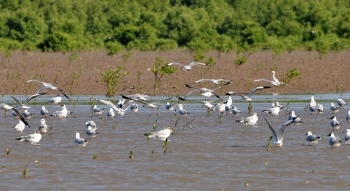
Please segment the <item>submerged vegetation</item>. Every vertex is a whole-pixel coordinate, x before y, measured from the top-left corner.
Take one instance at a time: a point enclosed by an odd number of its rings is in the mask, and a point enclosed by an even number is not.
[[[342,50],[348,48],[350,34],[349,13],[350,2],[346,0],[329,1],[325,0],[306,1],[300,0],[281,1],[261,0],[198,0],[194,1],[182,0],[172,0],[158,1],[154,0],[116,1],[96,1],[86,0],[76,1],[62,0],[58,1],[52,0],[45,1],[41,0],[18,0],[14,1],[7,0],[0,2],[0,50],[7,52],[14,50],[47,51],[70,51],[96,49],[108,49],[110,54],[116,54],[124,49],[151,50],[171,50],[181,48],[200,51],[216,50],[220,52],[235,51],[239,52],[269,49],[276,53],[298,49],[315,50],[324,53],[334,50]]]

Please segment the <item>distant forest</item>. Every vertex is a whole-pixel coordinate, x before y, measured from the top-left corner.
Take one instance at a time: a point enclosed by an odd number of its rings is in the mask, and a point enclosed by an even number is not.
[[[51,52],[56,51],[67,51],[108,49],[110,54],[115,54],[123,50],[174,50],[182,48],[198,51],[216,50],[220,52],[235,51],[239,52],[248,51],[271,50],[275,53],[299,49],[317,51],[322,53],[347,49],[350,44],[350,0],[314,0],[310,1],[300,0],[1,0],[0,5],[0,51],[22,50]]]

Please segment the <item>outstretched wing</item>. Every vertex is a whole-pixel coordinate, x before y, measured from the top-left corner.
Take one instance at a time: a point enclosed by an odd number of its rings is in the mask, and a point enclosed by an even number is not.
[[[274,140],[276,140],[277,142],[278,138],[277,140],[277,135],[275,131],[271,126],[267,120],[268,119],[264,118],[268,125],[273,135]]]
[[[257,91],[260,90],[268,88],[271,88],[271,86],[261,86],[257,87],[253,89],[249,92],[248,97],[251,97],[252,94]]]
[[[172,62],[170,63],[166,64],[170,66],[172,65],[175,65],[184,66],[184,65],[177,62]]]
[[[293,120],[289,120],[286,122],[281,126],[279,131],[280,133],[278,137],[279,140],[283,140],[283,136],[285,128],[292,124],[293,123],[295,118],[291,119]]]
[[[22,122],[29,127],[31,126],[28,124],[28,123],[19,111],[14,107],[12,109],[17,115]]]
[[[192,62],[187,66],[192,67],[196,65],[202,65],[206,66],[206,64],[198,62]]]
[[[96,100],[101,102],[109,106],[114,109],[114,110],[119,111],[119,109],[116,105],[109,101],[96,99]]]

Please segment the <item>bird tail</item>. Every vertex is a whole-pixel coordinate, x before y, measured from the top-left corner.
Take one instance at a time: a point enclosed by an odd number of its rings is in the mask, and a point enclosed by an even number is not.
[[[22,138],[16,138],[16,140],[23,141],[25,140],[21,137]]]
[[[155,137],[155,133],[153,132],[151,133],[145,134],[143,134],[149,138],[154,138]]]

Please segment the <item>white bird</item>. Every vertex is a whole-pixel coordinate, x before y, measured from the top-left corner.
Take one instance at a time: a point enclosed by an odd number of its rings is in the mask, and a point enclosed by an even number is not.
[[[350,110],[349,110],[346,116],[346,120],[349,125],[350,122]]]
[[[305,134],[306,136],[306,140],[309,144],[309,145],[313,146],[317,144],[319,143],[317,142],[321,139],[323,139],[319,136],[313,135],[311,131],[309,131]]]
[[[86,131],[86,135],[90,138],[92,138],[96,136],[97,133],[98,135],[98,132],[95,132],[97,131],[90,126],[88,126]]]
[[[333,114],[334,113],[338,113],[340,111],[341,107],[339,106],[334,105],[334,104],[332,101],[331,104],[330,108]]]
[[[281,110],[281,107],[278,103],[278,106],[275,102],[275,100],[272,104],[272,105],[273,106],[268,109],[262,110],[262,112],[272,114],[270,115],[275,116],[279,115],[279,114]]]
[[[235,105],[231,110],[232,114],[236,116],[240,114],[242,112],[239,110],[238,109]]]
[[[62,109],[59,111],[54,111],[56,112],[52,114],[52,116],[56,116],[60,118],[60,119],[65,118],[67,117],[68,113],[68,111],[65,105],[62,105]]]
[[[34,133],[34,134],[27,135],[25,136],[21,136],[21,137],[16,139],[16,140],[29,142],[34,145],[38,145],[38,143],[41,139],[42,137],[41,132],[40,130],[36,130]]]
[[[121,96],[125,99],[140,100],[146,101],[150,98],[149,97],[148,95],[140,94],[134,94],[130,95],[123,95]]]
[[[311,99],[309,104],[308,107],[311,112],[311,114],[315,112],[317,112],[317,104],[315,100],[314,96],[311,96]]]
[[[29,119],[30,118],[34,115],[26,109],[22,112],[22,116]]]
[[[117,105],[115,105],[119,108],[122,108],[124,105],[126,101],[126,99],[120,99],[122,100],[118,100]]]
[[[190,113],[188,112],[183,108],[183,104],[179,104],[181,103],[177,104],[178,108],[178,113],[182,116],[183,116],[187,117],[187,113],[188,114]]]
[[[169,127],[164,127],[164,129],[156,132],[153,132],[149,134],[143,134],[149,138],[153,138],[160,139],[163,141],[166,141],[171,134],[173,130]]]
[[[284,133],[284,132],[286,128],[287,127],[295,121],[293,120],[289,120],[283,124],[280,128],[278,132],[279,132],[278,135],[274,129],[269,123],[266,118],[264,118],[268,125],[272,133],[272,141],[273,145],[275,145],[277,147],[281,147],[283,145]]]
[[[252,102],[252,98],[251,97],[253,94],[255,92],[259,90],[259,91],[264,89],[271,88],[270,86],[261,86],[257,87],[251,90],[248,94],[248,95],[245,96],[245,95],[235,92],[229,92],[227,93],[238,94],[240,97],[241,95],[242,100],[244,99],[249,102]]]
[[[194,82],[195,83],[203,82],[208,81],[212,82],[212,83],[220,85],[220,82],[226,82],[225,85],[226,85],[232,82],[232,81],[221,78],[222,79],[201,79]]]
[[[249,116],[245,118],[242,118],[238,120],[236,120],[236,123],[242,123],[244,126],[247,125],[253,126],[257,124],[258,119],[258,115],[255,111],[253,114],[254,115]]]
[[[338,120],[337,120],[335,116],[330,117],[332,118],[328,118],[331,119],[330,125],[333,129],[333,131],[338,130],[339,129],[341,125]]]
[[[67,99],[71,101],[71,100],[68,95],[65,94],[64,90],[57,87],[50,83],[43,82],[38,80],[33,80],[35,79],[26,81],[27,83],[31,82],[35,82],[40,83],[41,87],[39,90],[39,91],[41,90],[48,89],[57,90],[61,92]]]
[[[181,66],[181,69],[185,71],[189,71],[191,70],[193,66],[197,65],[201,65],[206,66],[206,64],[197,62],[192,62],[188,65],[184,65],[177,62],[172,62],[167,64],[168,66],[175,65]]]
[[[293,120],[294,118],[294,124],[295,122],[298,126],[300,123],[303,123],[300,118],[300,117],[296,115],[294,111],[291,111],[290,115],[288,116],[288,120]]]
[[[77,146],[85,147],[88,142],[83,138],[80,137],[80,133],[78,132],[76,132],[76,134],[74,142]]]
[[[138,104],[134,103],[133,102],[130,106],[130,110],[134,112],[138,112],[139,106],[138,108]]]
[[[350,143],[350,129],[346,129],[346,130],[342,132],[345,133],[345,138],[344,136],[345,144],[349,145]]]
[[[328,140],[331,147],[339,147],[341,144],[342,143],[340,139],[339,138],[334,136],[334,133],[331,133],[327,136],[329,136]]]
[[[5,112],[6,112],[12,109],[13,107],[10,106],[4,103],[1,103],[0,105],[0,109],[4,111]]]
[[[126,110],[130,108],[129,107],[133,104],[133,102],[129,102],[123,106],[125,106],[125,108],[119,108],[111,102],[109,101],[97,99],[96,100],[101,102],[107,105],[112,108],[116,111],[118,112],[116,113],[122,116],[124,115]]]
[[[318,114],[323,113],[324,112],[324,108],[322,104],[317,104],[316,111]]]
[[[348,104],[342,99],[337,99],[337,103],[339,107],[343,108]]]
[[[209,98],[213,95],[214,95],[218,98],[219,98],[221,97],[214,92],[214,91],[223,87],[223,86],[218,87],[213,89],[203,88],[199,88],[193,87],[187,84],[183,84],[188,88],[194,89],[192,90],[187,94],[183,97],[185,98],[194,92],[198,92],[202,95],[207,98]]]
[[[46,118],[49,113],[49,112],[44,105],[43,107],[42,105],[40,112],[41,115]]]
[[[22,132],[24,130],[25,126],[25,124],[19,119],[18,118],[18,122],[13,128],[17,131]]]
[[[41,119],[40,122],[41,123],[39,127],[39,130],[43,133],[47,132],[48,128],[47,127],[46,120],[45,119]]]
[[[103,113],[105,108],[98,108],[97,105],[93,105],[92,110],[92,116],[97,116]]]
[[[207,109],[207,110],[211,111],[215,110],[215,107],[212,103],[213,101],[206,100],[204,101],[199,102],[201,103],[202,107],[206,107]]]
[[[59,104],[62,100],[62,96],[61,98],[58,94],[56,97],[52,97],[52,98],[48,100],[48,102],[55,105]]]
[[[166,102],[166,106],[165,107],[169,114],[172,110],[173,112],[173,109],[175,105],[176,104],[171,104],[168,102]]]
[[[89,122],[88,120],[85,124],[86,127],[92,126],[90,127],[94,130],[97,130],[97,126],[95,122],[91,120]]]
[[[115,114],[113,108],[110,108],[107,113],[107,115],[110,119],[114,118]]]
[[[272,80],[264,79],[260,79],[254,80],[254,82],[265,81],[272,85],[277,87],[278,86],[282,85],[286,85],[290,87],[292,86],[289,85],[279,81],[275,76],[275,71],[272,71]]]

